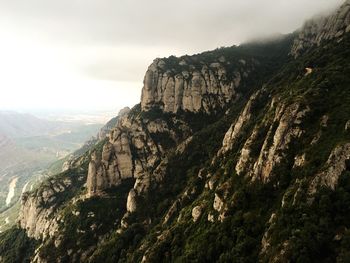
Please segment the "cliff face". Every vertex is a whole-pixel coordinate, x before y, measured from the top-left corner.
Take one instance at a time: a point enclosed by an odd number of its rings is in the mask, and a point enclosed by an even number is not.
[[[347,257],[350,222],[349,212],[350,132],[350,69],[348,65],[350,38],[344,26],[339,26],[343,29],[340,43],[338,38],[328,37],[328,43],[299,35],[292,44],[292,35],[271,43],[250,44],[179,58],[156,59],[148,69],[145,77],[141,103],[117,118],[107,135],[103,137],[81,157],[73,161],[68,170],[46,181],[35,191],[24,196],[19,224],[30,235],[41,242],[33,258],[33,262],[106,262],[110,260],[124,262],[188,262],[195,259],[201,262],[283,262],[344,261]],[[347,21],[349,10],[348,1],[336,14],[327,19],[327,30],[338,31],[338,21]],[[314,65],[312,70],[304,70],[310,64]],[[296,58],[287,57],[292,51]]]
[[[156,59],[149,67],[145,75],[141,101],[141,109],[134,109],[120,116],[108,136],[108,142],[104,144],[101,154],[92,153],[87,180],[87,197],[102,196],[106,189],[120,185],[124,179],[135,178],[135,185],[130,191],[129,203],[135,203],[136,197],[146,193],[152,183],[156,184],[162,181],[168,153],[176,150],[177,146],[182,147],[180,143],[189,138],[193,134],[192,125],[188,120],[189,115],[198,113],[210,116],[217,116],[223,109],[227,109],[231,102],[240,100],[243,93],[249,93],[252,88],[243,83],[259,68],[261,62],[252,56],[240,51],[232,52],[221,50],[218,55],[212,52],[203,57],[199,55],[178,58],[172,57],[164,59]],[[260,56],[259,60],[264,61],[266,57]]]
[[[249,133],[239,153],[238,161],[235,168],[236,174],[245,174],[254,180],[259,180],[266,182],[270,179],[270,175],[273,169],[285,159],[285,152],[289,150],[290,144],[302,136],[304,132],[300,125],[303,119],[310,109],[306,107],[302,107],[298,102],[287,106],[277,98],[273,98],[266,109],[266,116],[261,122],[257,123]],[[245,126],[249,125],[254,114],[252,107],[254,103],[258,103],[263,97],[264,89],[255,94],[251,97],[242,113],[232,125],[226,134],[223,142],[223,146],[218,153],[218,158],[228,151],[233,149],[237,140],[241,139],[243,130]],[[261,140],[262,137],[266,139]]]
[[[28,192],[23,194],[21,202],[21,207],[19,217],[19,225],[26,230],[28,236],[39,240],[46,239],[53,237],[57,234],[59,222],[61,217],[59,214],[61,204],[76,194],[78,188],[84,184],[86,179],[85,170],[81,167],[82,163],[86,161],[86,156],[79,158],[76,164],[80,168],[73,168],[61,174],[59,177],[50,179],[40,185],[40,187],[32,192]],[[74,173],[74,177],[70,176]]]
[[[144,79],[144,86],[142,90],[141,106],[143,111],[147,111],[154,107],[158,107],[165,112],[174,113],[179,111],[200,112],[213,113],[211,112],[224,108],[231,101],[238,97],[237,89],[240,85],[243,78],[247,78],[258,62],[254,60],[247,61],[242,59],[234,61],[229,61],[223,56],[216,61],[209,63],[189,57],[185,57],[169,62],[170,59],[157,59],[149,66]]]
[[[350,1],[346,0],[344,4],[331,15],[326,17],[322,17],[316,18],[305,23],[304,27],[300,31],[297,38],[295,39],[294,44],[292,48],[291,53],[295,58],[304,52],[315,46],[319,46],[324,41],[335,39],[340,42],[346,33],[350,32]]]
[[[150,186],[151,181],[155,182],[162,179],[154,171],[158,168],[165,156],[166,145],[159,141],[154,140],[158,136],[167,137],[170,142],[177,142],[184,136],[188,136],[191,132],[190,128],[184,123],[179,120],[173,119],[168,122],[159,119],[151,120],[126,115],[120,118],[115,128],[110,132],[108,140],[104,145],[101,154],[93,153],[89,164],[87,180],[87,194],[89,197],[103,194],[104,190],[121,184],[123,180],[130,178],[135,178],[135,184],[131,193],[138,194],[146,192]],[[181,131],[181,136],[169,127],[169,124],[174,125],[176,124]]]

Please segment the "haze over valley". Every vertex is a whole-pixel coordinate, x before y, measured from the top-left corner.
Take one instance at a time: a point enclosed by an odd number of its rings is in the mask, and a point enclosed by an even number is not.
[[[49,111],[45,110],[37,114],[40,118],[28,113],[20,113],[12,111],[0,111],[0,231],[2,231],[15,223],[19,207],[18,200],[23,192],[34,188],[32,187],[47,176],[54,172],[60,171],[64,162],[72,152],[80,148],[87,141],[93,137],[97,137],[100,129],[115,113],[102,111],[98,112],[76,112],[72,113],[68,111]]]

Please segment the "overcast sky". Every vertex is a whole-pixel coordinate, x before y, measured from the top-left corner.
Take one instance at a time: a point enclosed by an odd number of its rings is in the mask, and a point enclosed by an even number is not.
[[[342,0],[179,0],[41,0],[0,0],[0,109],[50,108],[79,109],[118,109],[125,105],[131,106],[139,101],[144,73],[154,58],[175,55],[192,54],[222,46],[230,46],[258,37],[266,36],[277,33],[289,33],[300,27],[306,19],[320,13],[327,12],[341,4]]]

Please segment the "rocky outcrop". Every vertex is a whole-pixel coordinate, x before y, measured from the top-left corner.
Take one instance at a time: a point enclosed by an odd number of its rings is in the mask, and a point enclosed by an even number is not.
[[[131,189],[128,195],[127,200],[127,212],[132,213],[136,211],[137,207],[136,199],[137,195],[136,191],[134,190],[136,189]]]
[[[162,119],[153,118],[152,120],[146,118],[142,118],[137,114],[130,112],[119,118],[116,125],[110,132],[108,136],[108,140],[104,145],[100,153],[96,151],[91,154],[91,159],[89,164],[87,180],[87,197],[100,196],[104,196],[107,189],[122,184],[124,180],[134,180],[134,185],[130,190],[125,204],[127,212],[121,221],[122,228],[127,227],[128,218],[139,208],[138,200],[142,200],[140,197],[145,195],[151,189],[161,184],[165,177],[168,162],[166,150],[168,146],[166,140],[175,142],[173,151],[178,154],[185,150],[190,141],[190,139],[191,131],[187,124],[181,120],[174,117],[166,121]],[[171,219],[176,211],[176,204],[166,217],[165,222]],[[176,130],[171,128],[176,126]],[[158,141],[157,138],[163,138]]]
[[[260,131],[263,128],[258,125],[254,128],[254,129],[252,133],[246,142],[240,152],[240,156],[237,162],[235,169],[237,174],[241,174],[245,171],[249,171],[253,168],[254,160],[252,156],[252,149],[257,142]]]
[[[299,126],[303,117],[304,117],[309,110],[308,107],[304,109],[297,103],[288,106],[282,105],[276,108],[274,120],[268,132],[262,147],[258,158],[253,167],[253,170],[249,172],[249,176],[254,180],[259,179],[265,182],[269,180],[269,177],[274,167],[283,161],[290,143],[294,140],[300,138],[303,132]],[[279,123],[277,127],[274,131],[275,123]]]
[[[197,206],[192,209],[192,214],[193,222],[197,222],[200,217],[202,214],[202,208],[201,206]]]
[[[101,128],[96,137],[94,136],[87,140],[82,147],[70,155],[67,161],[66,160],[62,166],[62,170],[63,172],[69,170],[67,169],[73,168],[79,165],[76,161],[84,154],[94,148],[95,145],[99,142],[107,138],[112,129],[115,127],[118,122],[119,118],[121,118],[125,116],[130,112],[130,108],[128,107],[124,107],[126,108],[121,109],[116,117],[113,118],[109,121]]]
[[[185,205],[192,201],[196,195],[198,190],[195,186],[194,188],[187,188],[172,204],[166,213],[162,224],[165,225],[169,223],[177,216],[179,212],[184,206]],[[178,216],[178,221],[182,220],[181,219],[181,215]]]
[[[265,94],[264,93],[265,90],[259,90],[259,91],[252,95],[242,112],[239,116],[237,120],[231,125],[228,131],[227,131],[223,140],[223,144],[221,149],[219,150],[218,155],[219,156],[231,150],[237,139],[240,135],[243,128],[250,120],[253,114],[253,109],[259,101]]]
[[[259,179],[263,181],[267,181],[274,167],[283,160],[290,143],[301,136],[304,131],[299,127],[303,118],[310,109],[306,107],[303,108],[300,104],[296,103],[287,106],[279,98],[272,98],[268,107],[268,111],[263,120],[258,122],[254,127],[240,150],[240,154],[235,167],[236,173],[241,174],[245,173],[254,180]],[[253,111],[266,96],[263,89],[252,95],[241,114],[228,130],[224,138],[222,147],[219,151],[216,158],[231,150],[241,136],[245,127],[253,121],[254,111]],[[263,137],[263,141],[259,147],[259,137]],[[267,130],[266,135],[263,131]],[[274,116],[273,119],[268,116]],[[259,155],[256,157],[256,151]]]
[[[315,46],[320,46],[321,43],[326,40],[336,39],[340,42],[344,34],[350,32],[350,1],[347,0],[342,6],[331,15],[326,17],[319,17],[309,21],[305,23],[304,27],[302,28],[294,42],[291,53],[294,57],[298,57],[302,53]]]
[[[350,143],[345,144],[337,146],[331,153],[325,165],[324,170],[319,173],[315,177],[312,181],[309,189],[309,193],[312,194],[316,192],[319,186],[325,186],[329,187],[334,190],[338,182],[340,175],[345,171],[350,169]]]
[[[151,137],[146,125],[140,120],[132,120],[125,116],[120,120],[115,128],[110,132],[108,141],[103,147],[102,152],[99,156],[96,152],[91,155],[91,159],[89,166],[87,181],[87,192],[88,196],[100,195],[105,190],[110,187],[119,185],[124,180],[130,178],[143,178],[146,173],[148,173],[148,169],[152,169],[162,153],[162,149],[155,144]]]
[[[218,109],[224,108],[230,101],[237,97],[236,89],[240,86],[243,77],[247,77],[251,71],[255,62],[246,62],[243,64],[236,61],[238,67],[232,72],[228,72],[228,66],[233,62],[228,62],[224,59],[210,63],[200,62],[198,66],[193,66],[199,63],[192,62],[190,57],[175,59],[157,59],[149,66],[144,79],[144,86],[142,90],[141,106],[143,111],[147,111],[156,106],[166,112],[175,113],[179,111],[200,112],[210,113]]]
[[[21,227],[27,231],[27,235],[32,238],[39,239],[44,239],[48,237],[52,237],[58,229],[58,222],[59,218],[52,216],[55,214],[57,205],[57,195],[66,191],[70,187],[72,183],[70,179],[66,178],[60,182],[54,181],[50,182],[50,184],[44,187],[41,187],[38,191],[34,192],[27,192],[22,195],[21,207],[18,220]]]
[[[110,132],[116,125],[118,121],[118,119],[123,117],[127,115],[130,111],[130,108],[128,107],[123,107],[119,112],[117,116],[113,118],[104,125],[99,132],[97,138],[100,140],[102,140],[106,138]]]
[[[266,253],[266,252],[270,247],[271,246],[270,241],[270,236],[274,226],[276,222],[276,217],[277,219],[276,213],[272,213],[269,220],[268,220],[267,224],[267,228],[265,232],[261,241],[261,249],[260,254],[262,255]]]
[[[294,159],[294,163],[293,168],[300,167],[304,166],[306,161],[306,157],[305,153],[301,155],[297,155]]]
[[[213,204],[214,211],[215,210],[219,212],[223,209],[224,205],[224,203],[222,199],[221,197],[220,199],[220,197],[216,192]]]

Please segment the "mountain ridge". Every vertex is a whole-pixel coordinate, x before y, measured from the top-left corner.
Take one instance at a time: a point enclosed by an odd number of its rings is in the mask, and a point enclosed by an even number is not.
[[[19,229],[12,229],[3,239],[24,230],[27,236],[21,238],[26,257],[33,262],[183,262],[290,262],[346,262],[349,245],[349,209],[347,205],[350,199],[349,164],[350,69],[348,65],[350,36],[346,30],[336,37],[320,36],[304,39],[309,29],[306,25],[303,31],[269,43],[250,44],[207,52],[198,55],[154,60],[146,73],[141,102],[118,120],[107,137],[99,141],[93,148],[71,163],[68,170],[50,179],[34,192],[28,193],[23,197]],[[350,17],[348,1],[335,14]],[[346,28],[347,20],[343,18],[341,28]],[[4,251],[6,244],[0,242],[0,251]],[[339,21],[331,14],[329,21]],[[38,248],[36,252],[27,242]]]

